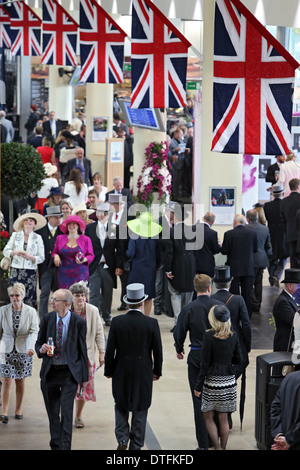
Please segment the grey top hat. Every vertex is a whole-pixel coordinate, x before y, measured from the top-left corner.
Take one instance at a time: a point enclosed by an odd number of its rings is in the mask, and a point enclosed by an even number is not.
[[[281,184],[275,184],[272,189],[272,194],[277,195],[275,194],[280,194],[284,192],[284,186]]]
[[[232,280],[232,276],[230,274],[230,267],[226,265],[219,265],[221,266],[216,266],[214,269],[214,276],[212,279],[213,282],[218,283],[226,283],[231,281]]]
[[[129,284],[126,288],[126,294],[123,298],[124,303],[129,304],[136,304],[141,303],[148,298],[148,296],[144,291],[144,285],[140,283],[131,283],[133,284]]]
[[[103,211],[107,212],[110,210],[110,206],[109,203],[105,202],[107,203],[103,202],[105,203],[99,203],[97,206],[97,211]]]
[[[47,218],[53,216],[62,216],[62,214],[60,206],[51,206],[46,208],[46,214],[43,216]]]
[[[119,204],[124,202],[123,196],[120,194],[109,194],[109,203],[114,204]]]
[[[296,283],[296,284],[300,283],[300,269],[292,268],[290,268],[285,270],[285,276],[281,283]]]
[[[227,322],[230,318],[230,312],[228,308],[224,305],[216,305],[214,309],[214,315],[217,320],[221,322]]]

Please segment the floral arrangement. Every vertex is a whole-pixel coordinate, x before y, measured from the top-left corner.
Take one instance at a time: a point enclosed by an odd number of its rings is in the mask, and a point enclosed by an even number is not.
[[[164,203],[169,201],[171,190],[172,177],[170,171],[171,166],[168,157],[168,152],[169,148],[167,142],[151,142],[145,151],[145,155],[146,159],[141,174],[138,179],[137,184],[138,191],[137,194],[138,201],[143,204],[149,206],[153,203],[154,193],[158,194],[157,198],[159,203]]]
[[[9,240],[10,236],[9,237],[9,232],[5,230],[2,230],[0,233],[0,262],[4,256],[3,253],[3,251],[5,247]],[[5,270],[4,272],[1,268],[0,277],[0,279],[3,280],[8,279],[8,274]]]

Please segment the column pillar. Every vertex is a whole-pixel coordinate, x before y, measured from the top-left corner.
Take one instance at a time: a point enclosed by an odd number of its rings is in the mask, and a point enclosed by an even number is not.
[[[60,78],[58,70],[61,66],[51,65],[49,67],[49,111],[55,111],[56,119],[66,120],[71,123],[73,116],[74,111],[73,98],[73,87],[68,84],[70,79],[70,75],[64,75]],[[66,70],[72,71],[74,69],[71,67],[62,67]]]

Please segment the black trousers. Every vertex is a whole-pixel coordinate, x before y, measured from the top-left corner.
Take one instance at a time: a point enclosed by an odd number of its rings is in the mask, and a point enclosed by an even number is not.
[[[200,397],[196,397],[194,393],[196,386],[199,373],[200,370],[199,367],[193,366],[192,364],[188,364],[188,377],[192,398],[194,410],[194,419],[195,425],[196,437],[198,444],[199,449],[209,449],[209,439],[204,417],[201,408],[202,399],[200,395]]]
[[[232,281],[231,283],[230,292],[234,294],[240,295],[244,298],[246,306],[248,311],[249,319],[251,319],[252,315],[252,292],[253,280],[253,276],[243,276],[237,277],[235,276]]]
[[[50,446],[52,450],[71,450],[73,413],[74,401],[78,386],[67,366],[52,366],[45,379],[41,379],[41,387],[48,416],[50,431]]]
[[[146,426],[147,419],[148,409],[139,411],[132,411],[131,421],[131,425],[129,425],[129,411],[120,409],[115,404],[115,433],[118,443],[124,441],[129,442],[129,450],[140,450],[144,446]]]

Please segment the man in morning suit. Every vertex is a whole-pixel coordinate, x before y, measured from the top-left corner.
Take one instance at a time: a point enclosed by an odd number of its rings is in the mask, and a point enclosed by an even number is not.
[[[266,173],[265,181],[270,183],[274,186],[278,181],[279,177],[280,167],[285,161],[285,156],[283,155],[276,155],[276,162],[268,167],[267,170],[267,175]]]
[[[43,135],[48,137],[52,139],[52,143],[54,144],[55,140],[57,137],[59,133],[63,128],[63,122],[55,119],[55,113],[56,112],[52,111],[49,114],[49,120],[43,121],[42,125],[43,129]]]
[[[299,208],[300,210],[300,180],[296,178],[289,180],[289,186],[291,191],[290,195],[284,198],[281,203],[281,222],[285,230],[286,237],[286,241],[288,245],[290,260],[290,268],[300,268],[300,260],[299,253],[297,253],[297,241],[298,237],[296,213]]]
[[[300,269],[291,268],[285,270],[285,276],[282,282],[284,284],[284,288],[276,300],[273,307],[273,312],[276,328],[273,343],[273,351],[292,351],[291,347],[294,341],[293,324],[294,317],[298,307],[293,297],[294,294],[300,281]]]
[[[162,374],[162,345],[160,331],[157,320],[144,315],[141,310],[142,304],[148,297],[144,292],[144,285],[137,283],[127,285],[127,293],[124,297],[124,302],[131,308],[127,313],[113,318],[109,332],[106,350],[104,375],[112,380],[112,391],[115,402],[115,433],[118,444],[117,450],[126,450],[129,442],[129,450],[140,450],[144,445],[145,433],[148,410],[151,404],[152,397],[153,381],[158,380]],[[130,411],[132,416],[130,427],[128,420]]]
[[[216,231],[211,228],[215,220],[215,214],[207,212],[204,216],[201,223],[199,222],[197,223],[203,225],[204,233],[204,240],[203,247],[199,250],[195,250],[196,273],[200,273],[205,274],[211,277],[214,275],[215,259],[214,255],[219,253],[221,251],[221,247],[218,242],[218,235]]]
[[[38,357],[43,359],[40,373],[41,387],[48,416],[51,437],[50,446],[52,450],[71,450],[73,412],[74,400],[79,385],[81,386],[88,381],[88,362],[86,342],[86,321],[78,315],[70,311],[73,296],[69,290],[59,289],[53,293],[52,303],[53,311],[45,315],[41,323],[35,348]],[[49,348],[48,341],[49,336],[53,338],[55,346],[54,355],[48,355]]]
[[[123,196],[123,200],[127,205],[127,209],[129,209],[133,204],[133,200],[131,192],[128,188],[124,188],[123,185],[123,181],[121,177],[117,176],[113,179],[113,183],[114,189],[106,193],[106,201],[109,201],[109,196],[112,194],[120,194]]]
[[[252,315],[252,301],[251,297],[254,274],[254,254],[257,250],[258,247],[257,234],[245,228],[246,220],[243,215],[235,215],[233,223],[233,229],[225,232],[221,251],[222,254],[227,255],[226,265],[230,266],[230,271],[233,278],[231,284],[230,292],[236,294],[241,294],[245,300],[250,320]]]
[[[92,180],[93,178],[91,161],[84,156],[84,149],[78,146],[76,149],[76,158],[73,158],[66,162],[64,166],[62,177],[62,186],[67,181],[70,173],[73,168],[77,168],[81,171],[82,175],[83,182],[88,186],[92,185]]]
[[[89,266],[89,275],[90,303],[98,308],[101,313],[106,326],[110,326],[111,320],[111,309],[113,292],[113,288],[117,288],[117,280],[116,276],[122,275],[123,261],[123,249],[122,240],[119,239],[119,227],[111,223],[109,216],[110,207],[109,203],[102,203],[97,206],[96,216],[98,220],[94,223],[88,224],[84,233],[91,238],[93,249],[95,257],[93,261]]]
[[[207,450],[209,446],[209,442],[207,430],[201,407],[201,398],[195,397],[194,392],[200,371],[201,361],[201,354],[203,335],[206,330],[210,328],[208,320],[208,313],[213,306],[224,303],[210,297],[211,293],[211,278],[204,274],[196,274],[194,281],[194,288],[197,294],[197,299],[184,306],[179,315],[177,323],[174,332],[175,347],[178,359],[183,360],[185,353],[184,344],[188,331],[190,338],[190,351],[187,358],[189,383],[191,392],[194,410],[194,418],[197,442],[199,450]]]
[[[47,224],[36,232],[42,237],[45,250],[45,258],[44,262],[38,265],[40,291],[39,317],[40,321],[48,311],[48,305],[50,292],[57,290],[57,273],[58,269],[54,264],[51,254],[52,253],[57,235],[61,235],[62,233],[59,228],[61,221],[62,214],[61,211],[60,206],[52,206],[46,208],[46,213],[44,217],[47,219]]]

